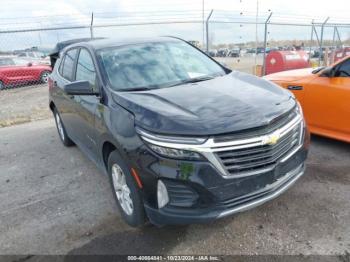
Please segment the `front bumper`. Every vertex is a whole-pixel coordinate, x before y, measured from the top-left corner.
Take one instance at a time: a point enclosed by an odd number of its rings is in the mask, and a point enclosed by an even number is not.
[[[272,184],[269,185],[264,188],[246,195],[226,201],[218,203],[210,207],[206,208],[190,209],[186,208],[170,207],[167,206],[161,209],[155,208],[146,204],[145,207],[146,212],[151,222],[156,225],[179,224],[204,223],[228,216],[237,213],[242,212],[263,204],[279,196],[289,188],[304,174],[305,168],[304,162],[289,172]]]
[[[252,208],[262,204],[280,195],[298,180],[304,172],[304,163],[307,156],[310,140],[309,133],[301,117],[298,115],[278,129],[280,136],[279,142],[267,146],[265,139],[273,138],[274,131],[272,135],[255,136],[250,139],[228,139],[229,143],[211,141],[199,146],[198,151],[204,155],[209,161],[189,161],[164,158],[153,153],[145,147],[140,151],[137,159],[143,174],[142,179],[144,186],[143,191],[145,210],[151,222],[156,225],[200,223],[207,222]],[[164,208],[158,208],[157,203],[156,183],[160,178],[166,185],[170,201]],[[253,167],[253,171],[239,171]],[[233,173],[227,171],[233,169]]]

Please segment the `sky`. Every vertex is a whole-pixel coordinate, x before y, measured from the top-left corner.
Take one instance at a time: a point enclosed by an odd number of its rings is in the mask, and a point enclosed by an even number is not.
[[[1,0],[0,19],[0,32],[4,30],[59,27],[66,26],[89,25],[91,20],[91,12],[94,12],[94,24],[98,25],[119,23],[120,24],[167,21],[188,22],[194,21],[198,23],[183,23],[160,25],[144,25],[102,28],[94,28],[94,36],[119,37],[147,36],[160,35],[175,35],[190,40],[203,41],[203,24],[198,22],[202,20],[202,10],[204,2],[205,18],[213,8],[212,21],[235,21],[235,24],[221,23],[211,23],[209,29],[210,39],[214,44],[223,43],[251,41],[255,39],[255,25],[240,24],[239,21],[255,21],[257,2],[259,9],[259,22],[263,22],[272,11],[271,22],[306,23],[311,23],[312,19],[320,23],[330,16],[329,23],[350,23],[350,6],[347,0],[335,0],[331,1],[317,0],[295,0],[291,1],[259,0],[133,0]],[[11,48],[21,48],[28,45],[45,46],[52,45],[56,42],[75,37],[89,37],[89,29],[77,29],[75,30],[66,30],[0,34],[0,50]],[[311,27],[280,26],[270,25],[269,30],[269,39],[310,39]],[[342,38],[350,37],[350,27],[339,29]],[[258,39],[263,40],[264,26],[258,26]],[[329,28],[325,33],[326,38],[332,38],[333,29]]]

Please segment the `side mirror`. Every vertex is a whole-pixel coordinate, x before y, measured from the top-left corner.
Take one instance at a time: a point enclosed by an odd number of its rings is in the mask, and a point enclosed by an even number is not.
[[[332,67],[328,67],[323,70],[322,71],[320,76],[323,77],[333,77],[334,75],[334,68]]]
[[[27,65],[29,67],[31,67],[33,65],[32,62],[28,62]]]
[[[94,92],[89,82],[90,81],[86,81],[82,80],[83,81],[78,81],[74,82],[64,85],[63,90],[69,95],[98,95],[98,93]]]

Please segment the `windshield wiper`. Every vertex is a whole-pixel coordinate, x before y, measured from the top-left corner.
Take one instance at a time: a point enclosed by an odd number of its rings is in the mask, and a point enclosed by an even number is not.
[[[159,88],[159,85],[149,85],[151,86],[139,87],[129,88],[121,89],[118,91],[144,91],[151,90]]]
[[[217,76],[204,76],[206,77],[202,77],[192,78],[188,79],[179,81],[179,82],[172,85],[170,87],[176,86],[184,84],[193,83],[204,81],[210,80],[215,78]]]

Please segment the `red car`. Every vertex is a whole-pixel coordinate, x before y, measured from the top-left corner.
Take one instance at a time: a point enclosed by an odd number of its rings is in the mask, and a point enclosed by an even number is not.
[[[8,87],[25,84],[26,83],[47,83],[49,76],[52,70],[50,66],[44,65],[37,65],[16,57],[0,57],[0,90]]]

